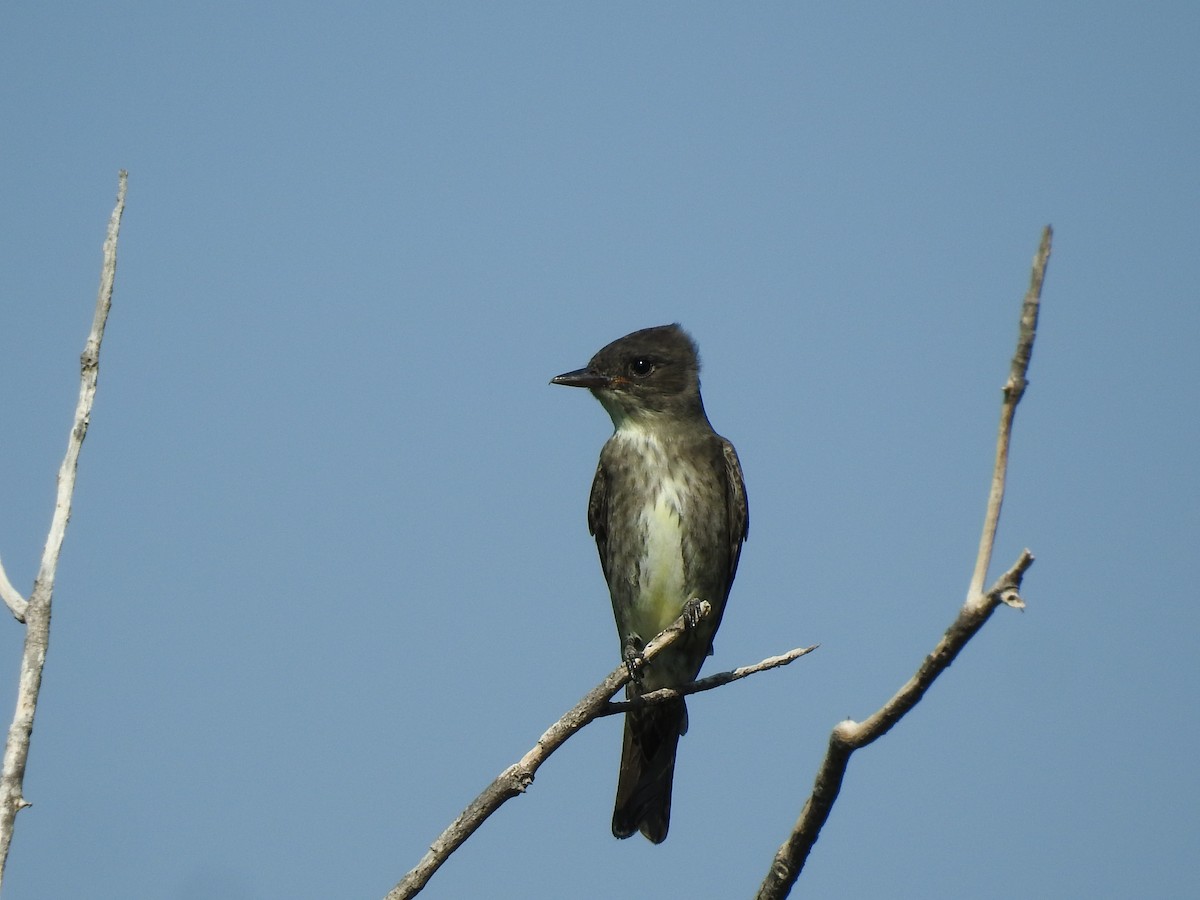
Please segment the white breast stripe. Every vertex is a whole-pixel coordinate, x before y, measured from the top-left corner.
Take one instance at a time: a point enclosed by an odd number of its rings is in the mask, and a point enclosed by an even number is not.
[[[634,629],[646,640],[659,632],[677,618],[686,602],[683,557],[683,518],[686,514],[683,485],[677,477],[666,477],[651,485],[647,502],[640,512],[638,522],[639,528],[645,535],[646,555],[639,571],[639,587],[634,614]],[[649,471],[666,471],[666,466],[662,444],[657,436],[629,422],[617,432],[617,437],[647,460]]]

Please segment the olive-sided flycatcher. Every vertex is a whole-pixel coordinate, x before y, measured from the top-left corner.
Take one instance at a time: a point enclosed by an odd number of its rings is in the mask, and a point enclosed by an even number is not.
[[[624,657],[635,672],[643,646],[680,616],[691,601],[708,600],[714,612],[639,671],[640,675],[627,689],[630,695],[694,681],[705,659],[722,616],[748,528],[747,501],[740,464],[732,444],[712,430],[701,400],[697,346],[678,324],[643,329],[612,342],[594,355],[587,367],[554,377],[552,384],[589,388],[613,419],[614,433],[603,447],[590,495],[588,518],[609,590]],[[639,830],[655,844],[664,840],[668,830],[676,749],[688,723],[684,701],[679,699],[627,712],[612,832],[623,839]]]

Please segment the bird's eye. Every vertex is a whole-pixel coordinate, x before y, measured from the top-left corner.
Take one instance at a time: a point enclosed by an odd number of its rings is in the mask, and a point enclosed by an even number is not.
[[[629,367],[631,374],[637,377],[645,377],[652,373],[655,367],[653,362],[646,358],[637,358],[632,361]]]

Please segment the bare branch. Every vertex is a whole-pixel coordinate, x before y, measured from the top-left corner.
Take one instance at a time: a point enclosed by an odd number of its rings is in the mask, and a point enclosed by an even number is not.
[[[11,844],[16,813],[29,803],[23,798],[23,781],[49,637],[50,613],[57,566],[70,514],[79,453],[87,431],[97,385],[100,347],[111,302],[116,269],[117,241],[126,198],[127,172],[120,171],[117,200],[108,225],[101,276],[94,319],[81,359],[81,386],[66,453],[58,473],[56,503],[39,570],[28,602],[22,610],[26,627],[15,714],[8,733],[0,779],[0,884]],[[6,597],[16,616],[17,611]]]
[[[504,770],[447,828],[433,843],[424,857],[386,896],[385,900],[405,900],[418,894],[435,872],[458,847],[494,812],[506,801],[524,792],[533,781],[536,771],[547,758],[573,735],[598,716],[610,698],[629,681],[629,669],[622,663],[574,707],[550,727],[520,761]],[[646,645],[642,657],[648,662],[681,637],[688,628],[683,615]],[[712,605],[703,600],[699,612],[701,619],[712,614]]]
[[[722,673],[717,673],[676,688],[664,688],[642,694],[635,698],[623,701],[610,701],[597,716],[600,717],[623,713],[633,709],[714,689],[757,673],[784,666],[816,650],[819,644],[803,648],[796,648],[784,654],[767,658],[758,663]]]
[[[991,559],[1003,496],[1013,415],[1027,384],[1026,377],[1034,340],[1041,289],[1050,252],[1052,231],[1047,225],[1034,261],[1030,288],[1023,302],[1017,348],[1004,390],[996,458],[979,553],[966,602],[944,636],[908,682],[876,712],[860,724],[849,719],[838,724],[831,733],[827,753],[818,772],[812,790],[789,837],[778,850],[757,895],[758,900],[778,900],[788,895],[804,865],[837,798],[851,754],[883,736],[921,700],[929,686],[950,664],[1001,603],[1020,608],[1024,605],[1019,593],[1023,576],[1034,560],[1027,549],[1004,575],[985,593],[981,588]]]
[[[1004,387],[994,470],[975,568],[968,590],[967,603],[983,603],[981,595],[991,560],[1004,494],[1012,425],[1016,407],[1023,395],[1028,383],[1026,377],[1035,339],[1042,287],[1051,250],[1052,230],[1050,226],[1046,226],[1033,261],[1030,285],[1023,301],[1021,313],[1016,351],[1012,360],[1009,377]]]
[[[0,562],[0,596],[18,622],[25,623],[25,616],[28,603],[20,593],[11,583],[2,562]]]

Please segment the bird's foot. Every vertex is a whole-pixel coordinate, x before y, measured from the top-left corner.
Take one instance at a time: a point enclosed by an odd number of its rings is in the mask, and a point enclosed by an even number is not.
[[[694,597],[685,602],[682,613],[685,626],[689,629],[695,628],[699,623],[702,617],[701,613],[703,601],[699,598]]]
[[[645,662],[643,654],[644,643],[639,635],[630,633],[626,638],[623,649],[623,659],[629,673],[630,679],[635,686],[640,686],[642,679],[642,672]]]

